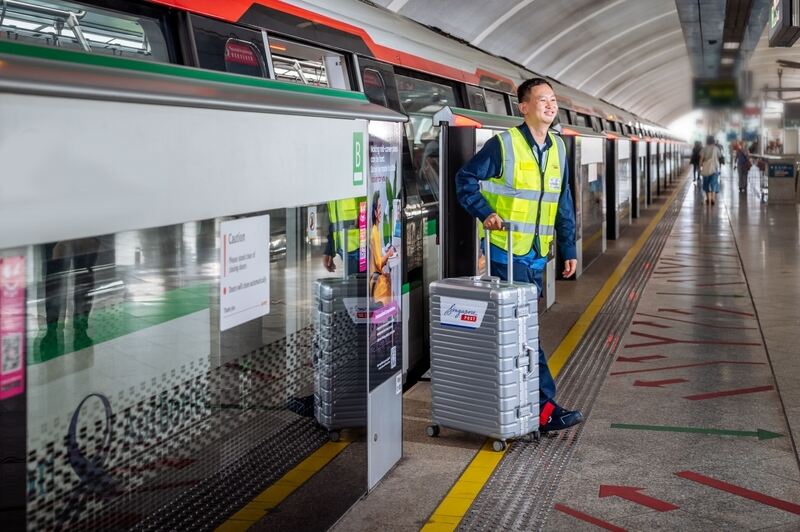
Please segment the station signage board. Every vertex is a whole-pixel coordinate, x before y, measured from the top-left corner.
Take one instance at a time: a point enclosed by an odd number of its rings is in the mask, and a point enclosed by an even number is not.
[[[768,22],[769,47],[791,47],[797,40],[800,35],[800,25],[798,9],[800,2],[799,0],[772,0]]]
[[[695,78],[693,85],[694,106],[697,108],[724,108],[741,107],[742,103],[739,94],[737,83],[735,79]]]
[[[788,102],[784,104],[784,128],[800,128],[800,103],[788,103]]]

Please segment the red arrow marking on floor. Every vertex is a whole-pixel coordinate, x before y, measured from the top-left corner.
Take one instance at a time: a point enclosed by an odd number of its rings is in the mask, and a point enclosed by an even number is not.
[[[649,321],[634,321],[633,320],[632,325],[642,325],[654,327],[664,329],[668,329],[672,327],[660,324],[659,324]]]
[[[647,356],[627,357],[621,356],[616,359],[619,362],[637,362],[635,363],[651,360],[668,358],[662,355],[651,355]]]
[[[710,323],[701,322],[685,320],[673,318],[669,318],[662,316],[654,315],[646,313],[637,313],[637,315],[655,318],[662,320],[675,321],[675,322],[686,323],[705,327],[721,329],[753,330],[757,330],[756,327],[727,326]]]
[[[767,505],[789,512],[800,515],[800,505],[787,501],[779,499],[754,491],[690,471],[682,471],[674,474],[677,476],[689,480],[723,491]]]
[[[554,505],[554,509],[583,521],[590,523],[607,530],[615,532],[627,532],[626,529],[619,527],[574,509],[558,503]]]
[[[756,387],[716,392],[682,397],[685,399],[692,400],[703,400],[735,395],[747,394],[773,390],[774,386],[762,386],[760,387]]]
[[[714,311],[733,314],[737,315],[741,315],[749,317],[755,317],[755,314],[745,312],[723,309],[716,307],[700,305],[695,305],[695,308],[697,308]]]
[[[732,342],[717,340],[686,340],[664,337],[638,332],[631,332],[632,335],[653,339],[653,342],[646,342],[635,344],[626,344],[624,348],[631,348],[646,347],[660,345],[680,344],[701,345],[722,345],[745,346],[761,346],[761,342]]]
[[[657,511],[663,512],[678,509],[679,507],[667,502],[644,495],[638,492],[646,488],[640,488],[624,486],[600,485],[599,496],[601,498],[612,496],[620,497],[640,505],[648,507]]]
[[[655,381],[643,381],[637,380],[634,382],[634,386],[649,387],[657,387],[661,388],[662,386],[670,384],[674,384],[688,382],[688,380],[681,378],[671,379]]]
[[[658,312],[667,312],[686,315],[693,315],[694,313],[677,309],[669,308],[660,308],[659,307]]]
[[[737,254],[728,254],[715,252],[705,251],[702,255],[690,253],[682,252],[676,252],[675,255],[692,256],[700,257],[704,257],[708,255],[715,255],[729,257],[738,258]]]
[[[745,365],[764,365],[764,362],[751,362],[729,361],[712,361],[708,362],[682,365],[653,368],[634,370],[615,372],[610,373],[609,375],[618,375],[638,373],[660,371],[674,369],[715,365],[722,364]]]

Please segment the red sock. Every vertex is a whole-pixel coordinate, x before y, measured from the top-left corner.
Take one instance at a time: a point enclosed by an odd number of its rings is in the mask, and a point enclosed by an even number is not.
[[[540,414],[540,426],[547,424],[555,408],[554,403],[548,401],[542,406]]]

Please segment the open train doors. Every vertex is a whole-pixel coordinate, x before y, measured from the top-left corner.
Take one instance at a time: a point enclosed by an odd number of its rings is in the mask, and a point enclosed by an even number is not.
[[[561,135],[565,142],[568,158],[571,191],[575,207],[576,227],[576,246],[578,262],[576,274],[571,278],[578,279],[585,269],[606,250],[606,192],[605,188],[606,170],[605,162],[606,156],[606,136],[586,127],[574,125],[563,126]],[[557,268],[561,280],[561,268]],[[556,264],[563,262],[557,257]]]
[[[439,218],[440,256],[440,278],[471,276],[478,274],[481,255],[479,241],[480,233],[476,221],[459,205],[456,193],[455,176],[461,167],[495,134],[519,125],[522,120],[518,117],[499,115],[453,107],[444,107],[434,115],[434,123],[441,125],[440,144],[440,214]],[[544,311],[555,302],[555,259],[550,256],[543,277],[543,296],[540,300],[540,311]]]
[[[607,238],[613,240],[619,238],[621,234],[631,223],[631,217],[633,200],[632,167],[633,158],[631,148],[631,138],[622,133],[606,132],[606,172]]]

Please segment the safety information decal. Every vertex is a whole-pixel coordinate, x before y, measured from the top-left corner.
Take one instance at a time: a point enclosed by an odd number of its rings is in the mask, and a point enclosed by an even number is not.
[[[233,327],[268,314],[270,309],[269,265],[270,227],[268,215],[224,221],[220,224],[221,250],[220,303],[220,330],[224,331]]]
[[[475,329],[480,327],[488,306],[488,302],[442,296],[440,299],[440,322],[445,325]]]

